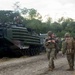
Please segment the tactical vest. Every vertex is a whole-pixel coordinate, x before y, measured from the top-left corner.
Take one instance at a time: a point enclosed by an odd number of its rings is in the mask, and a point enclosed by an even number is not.
[[[67,54],[71,54],[74,53],[73,46],[73,39],[68,39],[66,42],[66,50],[67,48],[66,52]]]
[[[45,47],[49,49],[55,48],[56,41],[55,43],[51,41],[55,40],[54,41],[56,40],[54,39],[46,39],[47,41],[45,43]],[[52,42],[47,42],[49,40]]]

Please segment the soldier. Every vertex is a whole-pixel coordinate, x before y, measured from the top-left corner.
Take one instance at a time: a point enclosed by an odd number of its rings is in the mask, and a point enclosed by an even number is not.
[[[51,71],[55,68],[54,64],[54,60],[56,47],[56,42],[54,37],[54,33],[52,31],[48,31],[48,36],[45,41],[45,46],[47,51],[47,55],[49,62],[49,71]]]
[[[73,38],[73,42],[74,52],[75,50],[75,35]]]
[[[66,53],[67,58],[69,66],[69,70],[68,68],[67,71],[73,71],[74,69],[74,49],[73,38],[71,38],[70,33],[66,33],[65,35],[65,39],[62,44],[62,50],[63,54]]]
[[[57,37],[55,38],[57,47],[56,48],[55,54],[55,58],[57,58],[57,55],[61,49],[61,41],[59,37]]]

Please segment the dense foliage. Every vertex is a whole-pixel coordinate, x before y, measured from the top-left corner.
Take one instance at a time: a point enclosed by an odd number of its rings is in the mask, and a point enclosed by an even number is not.
[[[57,34],[57,36],[61,37],[66,33],[64,32],[69,32],[73,35],[71,36],[75,36],[75,22],[72,18],[68,18],[66,19],[63,17],[60,18],[60,20],[59,18],[57,22],[52,22],[52,20],[49,16],[46,22],[43,22],[42,19],[43,19],[41,15],[40,16],[40,12],[39,14],[35,9],[28,9],[25,8],[20,10],[22,12],[18,13],[20,12],[10,11],[3,11],[5,10],[1,11],[0,12],[0,23],[7,23],[14,22],[14,24],[16,20],[14,19],[16,18],[20,21],[17,23],[21,23],[26,27],[35,29],[37,33],[46,33],[50,30]],[[18,15],[18,19],[17,17]]]

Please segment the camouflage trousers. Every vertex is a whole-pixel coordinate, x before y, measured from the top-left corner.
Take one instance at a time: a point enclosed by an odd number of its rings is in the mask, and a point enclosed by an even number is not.
[[[51,49],[46,49],[47,51],[47,57],[49,61],[49,66],[48,64],[49,68],[54,68],[54,62],[55,52],[55,48]]]
[[[69,67],[73,67],[74,65],[74,54],[67,54],[67,58],[69,66]]]

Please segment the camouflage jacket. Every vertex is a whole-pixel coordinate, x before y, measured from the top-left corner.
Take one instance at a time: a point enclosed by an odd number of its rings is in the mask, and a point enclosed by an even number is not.
[[[45,47],[49,49],[54,48],[56,48],[56,40],[53,38],[46,38],[45,43]]]

